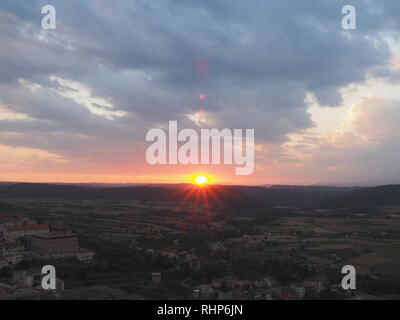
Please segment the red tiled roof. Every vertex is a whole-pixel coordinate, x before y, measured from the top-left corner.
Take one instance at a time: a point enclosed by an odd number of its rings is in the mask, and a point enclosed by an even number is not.
[[[0,243],[0,248],[11,249],[13,248],[24,247],[21,243],[15,242],[11,242],[13,243]]]
[[[47,225],[28,225],[26,226],[10,226],[6,227],[6,231],[8,232],[12,232],[29,231],[34,231],[45,230],[49,228]]]
[[[28,215],[26,213],[18,212],[16,214],[17,217],[27,217]]]

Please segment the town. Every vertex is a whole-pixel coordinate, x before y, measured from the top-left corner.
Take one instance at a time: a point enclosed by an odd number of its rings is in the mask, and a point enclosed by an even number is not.
[[[179,207],[167,201],[57,200],[2,200],[4,208],[0,215],[0,227],[2,232],[0,263],[0,294],[1,298],[74,299],[96,298],[117,299],[163,299],[272,300],[331,299],[395,299],[400,293],[398,268],[400,260],[400,210],[396,207],[384,207],[374,214],[349,215],[345,209],[317,209],[276,206],[280,216],[273,219],[245,216],[230,216],[215,207],[211,209],[190,202]],[[50,292],[40,288],[40,268],[46,264],[54,265],[57,271],[57,290]],[[341,270],[344,265],[354,265],[357,271],[357,290],[343,290],[341,283],[343,276]]]

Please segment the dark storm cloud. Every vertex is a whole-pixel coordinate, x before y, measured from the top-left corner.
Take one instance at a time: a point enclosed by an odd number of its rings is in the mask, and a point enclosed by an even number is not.
[[[25,135],[27,145],[40,129],[41,147],[62,152],[63,146],[52,141],[54,132],[58,132],[58,136],[69,128],[73,133],[97,137],[99,146],[104,143],[104,137],[120,141],[136,140],[141,142],[146,128],[172,120],[178,120],[185,125],[190,125],[185,115],[200,109],[208,111],[215,117],[219,126],[234,128],[255,128],[258,140],[271,142],[282,142],[287,134],[314,126],[303,100],[307,92],[313,93],[321,105],[338,106],[342,100],[339,90],[347,85],[365,81],[368,71],[374,68],[388,76],[387,63],[390,56],[388,47],[380,37],[382,31],[389,32],[397,29],[400,6],[397,1],[351,1],[358,9],[358,30],[345,33],[341,28],[341,7],[349,1],[296,1],[292,0],[272,1],[205,0],[117,1],[91,0],[17,1],[3,0],[0,5],[0,99],[15,111],[24,113],[36,119],[29,122],[0,121],[0,131],[15,131]],[[90,88],[93,96],[107,98],[117,110],[125,111],[127,115],[110,120],[93,114],[83,106],[52,91],[59,88],[56,82],[49,80],[50,75],[76,81]],[[40,29],[41,20],[40,7],[49,3],[56,7],[58,21],[57,30],[45,32]],[[18,78],[40,84],[43,88],[33,93],[19,83]],[[208,69],[200,73],[196,66],[197,61],[207,61]],[[208,98],[201,102],[197,97],[203,91]],[[79,140],[69,134],[64,139]],[[1,137],[0,142],[11,142]],[[83,146],[77,142],[77,150]]]

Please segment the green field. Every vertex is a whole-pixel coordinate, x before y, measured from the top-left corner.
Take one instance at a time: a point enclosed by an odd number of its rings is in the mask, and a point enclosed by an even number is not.
[[[392,281],[400,284],[400,263],[398,262],[394,262],[390,263],[377,265],[372,267],[372,273],[381,276],[387,277]]]
[[[386,246],[375,246],[371,248],[373,252],[374,252],[380,255],[393,260],[400,261],[400,247]],[[400,274],[400,269],[398,271]]]

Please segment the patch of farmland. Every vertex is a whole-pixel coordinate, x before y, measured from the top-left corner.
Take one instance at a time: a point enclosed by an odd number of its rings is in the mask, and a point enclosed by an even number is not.
[[[332,261],[326,258],[310,255],[308,255],[306,256],[307,260],[308,260],[313,263],[320,264],[330,264]]]
[[[377,265],[372,267],[371,269],[372,273],[378,275],[390,278],[392,282],[393,281],[397,283],[400,283],[400,263],[398,262],[391,262],[393,263],[389,263]]]
[[[374,253],[375,251],[375,253],[385,257],[391,259],[395,260],[400,261],[400,247],[390,246],[375,246],[371,248]]]
[[[365,253],[360,256],[347,260],[346,264],[347,263],[351,265],[357,265],[372,266],[381,264],[385,264],[393,262],[393,260],[379,255],[375,253]]]

